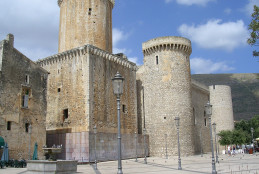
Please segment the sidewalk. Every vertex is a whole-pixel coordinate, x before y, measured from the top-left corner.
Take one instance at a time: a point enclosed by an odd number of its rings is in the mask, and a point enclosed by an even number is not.
[[[191,156],[187,157],[182,157],[182,170],[178,170],[178,157],[172,157],[168,159],[158,158],[152,157],[147,159],[148,164],[144,164],[144,159],[142,158],[138,159],[138,162],[135,162],[135,159],[123,160],[122,163],[122,169],[124,174],[200,174],[208,174],[212,172],[211,155],[209,154],[204,154],[202,158],[200,155]],[[236,154],[235,156],[221,155],[219,157],[219,162],[216,166],[217,174],[259,174],[259,154],[250,155],[248,154]],[[104,162],[98,163],[96,172],[93,165],[78,165],[77,174],[117,174],[117,161],[111,161],[109,162]],[[8,168],[0,169],[0,174],[26,174],[26,169]]]

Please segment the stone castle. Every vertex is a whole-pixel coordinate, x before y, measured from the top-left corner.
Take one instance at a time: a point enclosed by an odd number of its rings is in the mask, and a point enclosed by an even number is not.
[[[65,159],[74,159],[85,162],[94,161],[94,138],[93,127],[97,126],[97,154],[98,160],[117,160],[117,116],[116,97],[113,93],[111,80],[118,70],[125,80],[123,93],[121,99],[122,158],[128,158],[136,157],[135,142],[137,140],[138,156],[144,156],[144,144],[147,143],[149,155],[162,157],[177,155],[177,140],[176,129],[174,120],[176,116],[180,117],[180,134],[181,154],[186,155],[210,151],[209,123],[206,115],[204,106],[209,99],[213,107],[212,122],[217,123],[217,132],[234,128],[231,90],[229,86],[221,85],[206,86],[191,79],[189,58],[192,51],[191,42],[187,38],[173,36],[156,38],[143,43],[144,64],[139,67],[129,61],[124,54],[112,54],[112,10],[115,4],[115,0],[57,0],[60,8],[59,49],[58,54],[33,62],[13,47],[14,38],[10,33],[5,41],[0,42],[0,93],[0,135],[8,142],[12,158],[28,158],[28,147],[37,142],[39,146],[39,158],[45,158],[40,150],[45,143],[49,146],[63,144],[63,150],[58,158]],[[144,142],[143,133],[145,127],[147,135],[146,142]],[[31,133],[27,130],[30,124],[32,128]]]

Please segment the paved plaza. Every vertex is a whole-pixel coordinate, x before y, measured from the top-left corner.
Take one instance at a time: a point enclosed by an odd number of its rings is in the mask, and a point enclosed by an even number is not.
[[[212,172],[211,158],[211,154],[204,154],[202,158],[201,155],[190,156],[188,157],[182,157],[182,169],[180,172],[178,169],[178,157],[172,157],[168,159],[158,158],[152,157],[147,159],[148,164],[144,164],[144,158],[139,158],[137,163],[134,159],[122,160],[123,173],[126,174],[189,174],[196,174],[200,173],[203,174],[208,174]],[[236,154],[235,156],[221,155],[219,157],[219,162],[216,166],[217,174],[259,174],[259,153],[251,155],[249,154]],[[98,163],[98,170],[94,170],[94,166],[89,164],[83,165],[78,165],[77,174],[117,174],[117,161],[111,161],[109,162],[104,162]],[[26,168],[21,169],[13,168],[6,168],[4,169],[0,169],[0,174],[26,174]]]

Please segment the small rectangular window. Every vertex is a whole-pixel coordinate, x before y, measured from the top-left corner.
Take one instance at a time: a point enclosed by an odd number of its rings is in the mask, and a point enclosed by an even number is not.
[[[25,78],[25,83],[28,84],[29,84],[29,75],[26,75]]]
[[[126,113],[126,105],[122,105],[122,109],[123,113]]]
[[[30,98],[31,93],[31,89],[27,87],[23,87],[22,91],[21,102],[22,100],[21,104],[22,108],[28,108],[29,96]]]
[[[158,65],[159,62],[158,57],[157,55],[156,57],[156,64]]]
[[[11,121],[8,121],[7,124],[7,130],[11,130]]]
[[[28,108],[29,95],[23,95],[22,100],[22,107],[27,108]]]
[[[68,114],[68,109],[64,109],[63,112],[63,120],[67,119],[69,115]]]
[[[27,132],[28,134],[29,130],[29,123],[25,123],[25,132]]]
[[[62,91],[60,90],[62,89],[58,88],[58,92]]]

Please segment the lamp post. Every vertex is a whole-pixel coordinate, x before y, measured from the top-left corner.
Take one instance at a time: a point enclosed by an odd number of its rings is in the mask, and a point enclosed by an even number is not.
[[[165,147],[166,153],[165,151],[166,155],[165,153],[166,156],[166,159],[168,159],[167,146],[167,134],[165,134]]]
[[[208,115],[209,120],[210,130],[211,142],[212,158],[212,174],[217,174],[215,163],[214,154],[213,142],[212,131],[211,119],[212,111],[212,106],[209,101],[208,102],[205,106],[205,110],[207,117]]]
[[[122,170],[121,155],[121,131],[120,114],[120,96],[123,92],[123,84],[124,78],[117,72],[115,76],[112,80],[113,84],[113,89],[114,93],[117,97],[117,108],[118,130],[118,170],[117,174],[123,174]]]
[[[144,139],[144,154],[145,158],[144,159],[144,163],[147,164],[147,155],[146,150],[147,152],[146,147],[146,128],[143,129]]]
[[[29,150],[28,159],[31,160],[31,139],[32,127],[30,123],[28,128],[29,138]]]
[[[180,147],[179,134],[179,130],[180,118],[179,117],[175,117],[174,121],[175,119],[175,124],[177,129],[177,133],[178,145],[178,170],[182,170],[181,164],[180,151]]]
[[[217,144],[217,140],[216,127],[216,123],[211,124],[213,125],[213,127],[215,138],[215,144],[216,158],[216,163],[219,163],[218,158],[218,153]]]
[[[96,124],[93,129],[94,129],[94,146],[95,160],[95,170],[97,170],[97,161],[96,148],[96,139],[97,129]]]
[[[138,139],[137,135],[138,137],[137,132],[135,132],[135,143],[136,153],[136,157],[135,162],[139,161],[138,160],[137,157],[138,159],[137,150],[137,137]]]
[[[254,128],[251,127],[252,140],[253,148],[253,153],[254,151],[254,139],[253,138]]]
[[[202,158],[203,156],[203,148],[202,135],[202,127],[201,125],[200,132],[200,142],[201,150],[200,148],[201,156]]]

